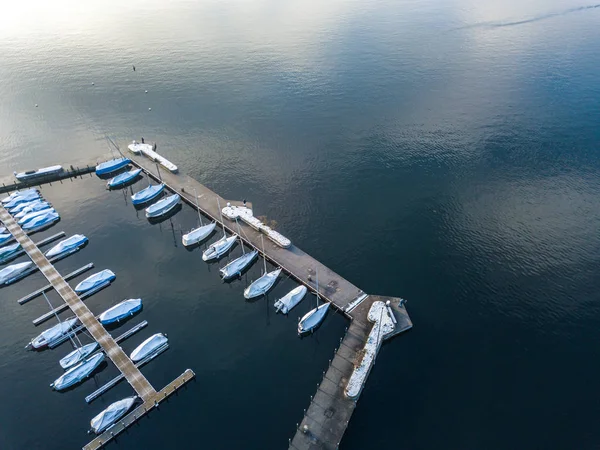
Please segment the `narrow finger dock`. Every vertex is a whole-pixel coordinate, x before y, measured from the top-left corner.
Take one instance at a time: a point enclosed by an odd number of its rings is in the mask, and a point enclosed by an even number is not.
[[[88,308],[61,275],[2,205],[0,208],[0,220],[25,251],[29,257],[64,301],[67,306],[76,316],[94,340],[98,342],[108,358],[112,361],[144,403],[117,424],[106,431],[83,448],[87,450],[98,449],[108,442],[134,422],[154,408],[163,400],[174,393],[186,383],[194,378],[194,372],[188,369],[179,377],[158,393],[141,372]]]

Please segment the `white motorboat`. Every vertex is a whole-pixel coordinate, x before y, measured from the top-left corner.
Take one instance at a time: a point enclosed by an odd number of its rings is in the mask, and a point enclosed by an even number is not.
[[[145,214],[147,218],[155,218],[164,215],[170,211],[178,205],[180,201],[180,196],[177,194],[173,194],[173,195],[163,198],[150,206],[145,210]]]
[[[118,170],[128,165],[131,161],[130,159],[123,157],[114,159],[101,163],[97,165],[95,171],[97,175],[104,175],[109,174]]]
[[[59,165],[51,166],[34,170],[17,173],[15,170],[14,174],[19,181],[23,181],[35,178],[39,178],[43,177],[57,174],[63,172],[63,167]]]
[[[36,349],[42,348],[48,345],[67,334],[78,322],[78,318],[74,317],[59,323],[43,332],[31,341],[32,347]]]
[[[24,207],[18,212],[14,214],[14,218],[20,219],[29,214],[34,212],[52,208],[51,204],[47,202],[39,200],[31,203],[21,205],[28,205]],[[13,210],[11,213],[15,212]]]
[[[137,192],[131,196],[132,204],[137,205],[146,203],[160,195],[163,191],[166,185],[162,183],[157,185],[151,185]]]
[[[124,172],[114,177],[107,182],[107,188],[116,188],[124,185],[129,182],[133,180],[140,175],[142,169],[135,169],[128,171]]]
[[[279,299],[274,303],[274,307],[276,308],[276,312],[282,312],[283,314],[287,314],[303,299],[307,292],[307,288],[303,285],[300,285],[289,292],[283,297]]]
[[[4,247],[0,248],[0,264],[1,264],[6,261],[13,257],[21,248],[21,247],[20,243],[13,243],[15,244],[8,245]]]
[[[116,275],[110,269],[106,269],[102,271],[92,275],[88,277],[75,286],[74,291],[78,294],[83,293],[106,283],[112,282],[116,277]]]
[[[220,239],[214,243],[209,246],[208,249],[203,252],[202,259],[205,261],[221,258],[220,257],[224,254],[236,243],[237,237],[238,236],[234,235],[229,237],[224,236]]]
[[[10,214],[14,215],[16,218],[16,214],[17,214],[23,211],[23,209],[28,208],[35,205],[39,203],[46,203],[44,199],[40,197],[28,202],[26,202],[20,203],[13,207],[9,209]],[[27,211],[30,212],[32,211]]]
[[[251,252],[244,254],[238,258],[232,261],[219,270],[221,275],[225,280],[238,276],[255,260],[258,255],[258,251],[256,250],[251,251]],[[242,246],[243,249],[243,243]]]
[[[0,270],[0,284],[6,284],[10,282],[24,272],[32,267],[33,263],[32,261],[29,261],[21,263],[13,264],[4,268],[4,269]]]
[[[11,200],[18,196],[26,194],[33,192],[38,193],[39,191],[35,188],[30,188],[20,191],[16,191],[7,196],[0,200],[3,204],[7,203]]]
[[[194,190],[195,194],[196,202],[196,206],[198,214],[199,223],[199,227],[182,236],[182,241],[183,245],[187,247],[195,245],[201,242],[209,236],[214,230],[216,226],[216,222],[205,225],[202,223],[202,219],[198,203],[198,198],[196,190]]]
[[[330,305],[330,303],[325,303],[320,306],[318,305],[319,301],[318,273],[317,271],[316,296],[317,307],[313,309],[303,316],[300,320],[298,324],[298,334],[301,335],[313,331],[324,319]]]
[[[60,220],[60,217],[58,213],[54,211],[49,211],[42,215],[37,216],[33,218],[33,219],[22,225],[22,229],[29,232],[37,231],[50,226]]]
[[[264,274],[259,278],[250,284],[244,291],[244,298],[249,299],[254,298],[266,294],[270,290],[276,281],[282,270],[283,269],[279,268],[275,270]]]
[[[8,233],[3,233],[5,234],[0,234],[0,245],[5,243],[8,242],[13,239],[13,238],[12,234]]]
[[[29,213],[20,218],[17,223],[21,225],[25,224],[30,221],[36,217],[52,212],[56,212],[55,208],[48,207],[47,208]]]
[[[76,348],[64,357],[60,359],[59,363],[62,368],[66,370],[74,366],[80,362],[91,354],[99,348],[99,344],[96,342],[92,342],[92,343],[84,345],[80,347]]]
[[[48,258],[52,258],[57,257],[76,252],[84,245],[88,242],[88,238],[86,236],[79,234],[74,235],[61,241],[46,252],[45,255]]]
[[[168,340],[166,336],[161,333],[157,333],[147,339],[142,343],[132,352],[130,357],[133,362],[136,363],[155,352],[158,349],[167,344]]]
[[[40,198],[39,192],[35,191],[29,191],[29,192],[16,196],[9,200],[3,205],[7,209],[11,209],[18,205],[22,203],[26,203]]]
[[[94,433],[99,434],[101,433],[111,426],[127,413],[132,407],[136,403],[137,396],[129,397],[113,403],[93,418],[90,422],[91,428]]]
[[[104,312],[99,316],[99,321],[104,325],[112,323],[117,322],[131,316],[137,312],[142,308],[142,300],[138,298],[139,299],[131,299],[125,300],[110,308]]]
[[[104,361],[105,357],[104,353],[100,352],[81,362],[77,365],[69,369],[49,386],[58,391],[66,389],[84,380]]]

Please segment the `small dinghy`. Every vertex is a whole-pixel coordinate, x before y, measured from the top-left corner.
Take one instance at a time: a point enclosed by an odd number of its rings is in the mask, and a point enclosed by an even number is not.
[[[276,281],[282,270],[283,269],[279,268],[275,270],[264,274],[259,278],[250,284],[244,291],[244,298],[249,299],[254,298],[265,294],[269,291]]]
[[[100,434],[116,422],[130,410],[135,403],[137,397],[133,396],[114,402],[90,421],[91,428],[94,433]]]
[[[46,330],[39,335],[30,342],[31,346],[36,349],[42,348],[48,345],[67,334],[78,322],[78,318],[74,317],[57,324],[54,326]]]
[[[130,357],[133,362],[136,363],[150,355],[163,346],[168,342],[168,338],[161,333],[157,333],[147,339],[136,348],[132,352]]]
[[[24,272],[32,267],[33,263],[32,261],[28,261],[21,263],[13,264],[0,270],[0,284],[7,284]]]
[[[137,192],[131,196],[132,204],[137,205],[146,203],[160,195],[163,191],[166,185],[162,184],[156,185],[151,185]]]
[[[22,203],[26,203],[40,198],[39,192],[35,191],[30,191],[26,193],[21,195],[17,195],[4,204],[5,209],[11,209],[18,205]]]
[[[52,166],[29,171],[21,172],[20,173],[14,172],[15,177],[20,181],[23,181],[35,178],[39,178],[51,175],[54,175],[63,172],[63,167],[59,165],[54,165],[56,166]]]
[[[105,357],[104,353],[98,353],[81,362],[77,365],[67,370],[64,374],[54,381],[50,386],[54,389],[58,391],[66,389],[84,380],[104,361]]]
[[[220,257],[224,254],[236,243],[237,237],[238,236],[234,235],[229,237],[224,236],[216,242],[210,245],[208,249],[203,252],[202,259],[205,261],[221,258]]]
[[[6,261],[13,257],[21,248],[21,245],[18,243],[13,243],[15,244],[8,245],[4,247],[0,248],[0,264],[1,264]]]
[[[97,165],[95,171],[97,175],[104,175],[109,174],[118,170],[128,165],[131,161],[130,159],[124,157],[118,158],[101,163]]]
[[[11,200],[18,196],[24,195],[33,192],[38,193],[39,191],[38,190],[34,188],[29,188],[31,189],[27,189],[20,191],[16,191],[12,193],[6,197],[5,197],[0,201],[4,204],[8,203]]]
[[[13,238],[12,234],[8,233],[3,233],[5,234],[0,234],[0,245],[5,243],[9,241]]]
[[[17,224],[22,225],[27,223],[36,217],[52,212],[56,212],[57,211],[53,208],[49,207],[48,208],[26,214],[18,220]]]
[[[104,325],[113,323],[122,320],[131,316],[137,312],[142,308],[142,299],[129,299],[121,302],[102,313],[99,317],[99,321]]]
[[[307,287],[300,285],[286,294],[285,296],[277,300],[274,305],[276,312],[282,312],[283,314],[287,314],[303,299],[307,292]]]
[[[120,174],[111,179],[107,183],[107,188],[117,188],[131,181],[140,175],[142,169],[132,169],[134,170],[127,171]]]
[[[255,260],[258,255],[258,250],[255,250],[243,255],[229,263],[227,265],[220,269],[220,275],[226,280],[238,276]]]
[[[57,222],[60,218],[59,214],[53,210],[42,215],[37,216],[22,226],[23,230],[31,232],[43,229],[43,228],[48,227]]]
[[[94,343],[87,344],[75,349],[64,357],[59,361],[60,366],[65,370],[76,365],[95,351],[99,348],[99,344],[96,342],[92,342]]]
[[[28,214],[39,211],[52,208],[52,206],[47,202],[39,200],[28,204],[21,204],[26,206],[13,216],[19,220]],[[13,210],[11,213],[15,212]]]
[[[104,270],[88,277],[77,285],[73,290],[78,294],[80,294],[95,288],[106,283],[112,282],[117,276],[109,269]]]
[[[43,198],[40,197],[36,199],[28,202],[21,203],[9,209],[10,214],[14,215],[16,218],[16,214],[17,214],[21,212],[25,209],[40,203],[46,203]],[[30,212],[32,211],[27,211]]]
[[[320,306],[318,304],[319,300],[318,275],[317,271],[316,296],[317,307],[313,309],[303,316],[300,320],[298,324],[298,334],[301,335],[313,331],[324,319],[330,305],[330,303],[326,303]]]
[[[150,206],[145,210],[145,214],[147,218],[154,218],[159,217],[169,212],[179,204],[180,197],[177,193],[172,195],[164,198],[155,203]]]
[[[85,235],[77,234],[61,241],[45,253],[46,258],[51,258],[63,256],[73,253],[79,250],[82,246],[88,242],[88,239]]]

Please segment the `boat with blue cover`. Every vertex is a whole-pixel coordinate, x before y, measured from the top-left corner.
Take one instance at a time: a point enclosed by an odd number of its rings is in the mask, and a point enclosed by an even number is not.
[[[80,347],[76,348],[64,357],[60,359],[59,363],[62,368],[66,370],[74,366],[80,362],[91,354],[99,348],[99,344],[96,342],[92,342],[92,343],[84,345]]]
[[[18,196],[34,192],[38,193],[39,191],[35,188],[31,188],[20,191],[16,191],[7,196],[0,200],[3,204],[7,203],[11,200]]]
[[[66,389],[84,380],[104,361],[105,357],[104,353],[98,353],[94,355],[68,370],[50,385],[53,389],[58,391]]]
[[[145,210],[145,214],[147,218],[156,218],[166,214],[178,205],[180,201],[180,197],[177,193],[172,195],[164,198],[155,203],[150,206]]]
[[[10,214],[14,213],[15,218],[19,219],[30,213],[42,210],[51,208],[51,203],[40,200],[29,204],[24,204],[27,205],[15,214],[13,210]]]
[[[79,234],[74,235],[61,241],[46,252],[45,255],[47,258],[51,258],[63,256],[73,253],[77,251],[84,245],[88,242],[88,238],[86,236]]]
[[[0,285],[9,283],[24,272],[30,269],[34,262],[31,261],[25,261],[27,262],[13,264],[4,268],[4,269],[0,270]]]
[[[39,203],[43,203],[44,202],[43,198],[39,197],[31,201],[21,203],[11,208],[7,209],[9,213],[15,216],[16,216],[16,214],[21,212],[22,210],[31,206],[33,206]]]
[[[57,222],[60,218],[59,214],[53,210],[42,215],[36,217],[31,220],[22,226],[22,229],[29,232],[37,231],[50,226]]]
[[[1,248],[0,249],[0,264],[1,264],[10,259],[21,249],[21,247],[20,243],[13,243],[15,244],[8,245]]]
[[[142,309],[142,299],[138,298],[139,299],[131,299],[125,300],[110,308],[101,314],[98,319],[104,325],[113,323],[118,322],[131,316]]]
[[[124,185],[129,182],[133,180],[140,175],[142,169],[135,169],[128,171],[124,172],[114,177],[107,182],[107,187],[112,188],[116,188]]]
[[[30,191],[22,195],[18,195],[8,201],[8,202],[4,203],[4,207],[9,210],[22,203],[30,202],[40,198],[39,192],[35,191]]]
[[[8,233],[2,233],[4,234],[0,234],[0,245],[9,241],[13,238],[12,234]]]
[[[92,275],[88,277],[78,284],[74,289],[75,292],[79,294],[88,291],[106,283],[112,282],[116,277],[116,276],[110,269],[106,269],[102,271]]]
[[[144,204],[157,197],[164,191],[165,185],[161,183],[157,185],[151,185],[137,192],[131,196],[132,202],[135,205]]]
[[[95,171],[97,175],[104,175],[109,174],[118,170],[128,165],[131,161],[130,159],[123,157],[114,159],[101,163],[97,165]]]
[[[21,225],[25,224],[30,221],[39,216],[51,212],[56,212],[54,208],[48,207],[47,208],[37,211],[26,214],[18,220],[17,224]]]

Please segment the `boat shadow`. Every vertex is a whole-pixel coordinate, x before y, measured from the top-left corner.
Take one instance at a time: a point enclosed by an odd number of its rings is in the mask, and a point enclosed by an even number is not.
[[[183,206],[180,202],[178,205],[165,214],[158,217],[154,217],[148,218],[147,219],[150,224],[155,225],[162,223],[173,217],[175,215],[182,210]]]

